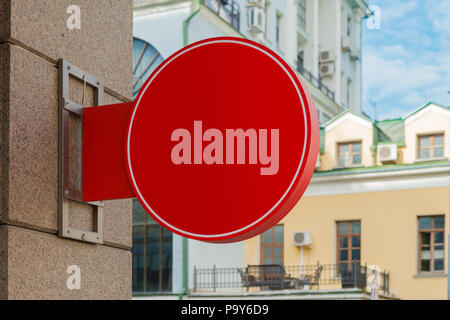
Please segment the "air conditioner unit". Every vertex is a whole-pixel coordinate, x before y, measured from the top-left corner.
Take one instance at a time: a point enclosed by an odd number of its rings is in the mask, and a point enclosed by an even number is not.
[[[312,246],[312,242],[311,233],[308,231],[304,231],[302,232],[294,232],[293,235],[293,242],[294,246],[300,247],[307,246]]]
[[[346,36],[342,37],[342,49],[345,53],[346,52],[351,50],[351,38],[349,36]]]
[[[255,7],[264,8],[265,6],[265,0],[247,0],[247,7]]]
[[[394,161],[398,159],[397,146],[396,144],[385,144],[381,145],[377,145],[377,159],[381,162],[390,161]]]
[[[324,63],[320,65],[319,70],[320,76],[321,78],[325,77],[329,77],[333,75],[335,71],[334,68],[334,63],[330,62],[328,63]]]
[[[259,33],[264,31],[265,27],[265,14],[263,9],[257,6],[252,6],[248,8],[248,27],[250,32],[253,33]]]
[[[319,62],[322,63],[333,62],[336,60],[336,56],[335,52],[331,51],[321,51],[319,57]]]

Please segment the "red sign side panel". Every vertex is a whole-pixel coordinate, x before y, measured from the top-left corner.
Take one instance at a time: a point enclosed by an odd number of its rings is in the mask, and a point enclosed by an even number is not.
[[[127,131],[127,124],[133,103],[122,103],[113,105],[85,108],[83,114],[83,201],[93,201],[108,200],[126,198],[134,198],[135,194],[130,184],[127,174],[125,156],[123,152],[123,148]]]

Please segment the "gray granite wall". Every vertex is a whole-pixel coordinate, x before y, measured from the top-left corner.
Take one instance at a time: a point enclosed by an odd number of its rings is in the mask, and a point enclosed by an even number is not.
[[[105,202],[104,245],[90,244],[58,237],[58,60],[63,58],[102,80],[105,86],[105,104],[125,102],[132,98],[132,34],[133,0],[0,0],[0,148],[1,152],[0,189],[0,299],[102,299],[106,298],[121,299],[131,299],[131,233],[132,205],[131,200],[118,200]],[[93,228],[92,207],[70,201],[71,226],[88,230]],[[66,12],[68,5],[78,5],[81,10],[81,30],[68,30],[66,23],[69,16]],[[81,289],[67,289],[66,280],[70,275],[65,271],[69,265],[79,265],[81,273]],[[83,83],[71,79],[71,99],[81,102]],[[85,94],[86,105],[93,105],[93,92],[88,90]]]

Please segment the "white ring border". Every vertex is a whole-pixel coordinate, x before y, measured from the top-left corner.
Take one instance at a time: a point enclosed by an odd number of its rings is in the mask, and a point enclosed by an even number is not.
[[[180,52],[169,60],[163,62],[163,65],[150,79],[140,95],[132,114],[129,126],[127,138],[127,154],[129,170],[133,185],[139,196],[139,199],[158,219],[171,228],[183,234],[201,238],[214,238],[232,235],[243,231],[251,227],[259,222],[269,215],[283,200],[292,187],[298,175],[303,162],[306,149],[306,147],[304,147],[301,159],[293,180],[279,201],[266,213],[257,220],[248,225],[237,230],[221,234],[207,235],[193,233],[177,228],[164,220],[150,207],[142,195],[136,183],[131,163],[130,154],[130,137],[135,114],[139,106],[140,101],[151,83],[162,70],[174,60],[186,53],[197,48],[207,45],[217,43],[231,43],[245,45],[264,53],[277,63],[285,72],[288,75],[295,87],[301,103],[304,115],[305,127],[305,138],[304,145],[306,146],[308,135],[307,117],[303,99],[297,84],[287,69],[269,52],[249,43],[233,40],[223,40],[212,40],[207,42],[203,42]]]

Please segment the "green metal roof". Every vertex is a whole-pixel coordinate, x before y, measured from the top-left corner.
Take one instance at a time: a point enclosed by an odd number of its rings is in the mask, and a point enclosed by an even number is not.
[[[435,161],[425,162],[410,164],[397,164],[378,166],[368,167],[348,168],[338,169],[334,169],[327,171],[319,171],[314,173],[314,176],[332,176],[339,175],[356,174],[369,173],[384,172],[405,170],[418,169],[437,167],[444,167],[448,166],[450,170],[450,160],[442,160],[440,161]]]
[[[405,146],[404,133],[404,119],[393,119],[389,120],[377,121],[375,122],[374,141],[375,144],[392,143],[396,143],[400,147]]]

